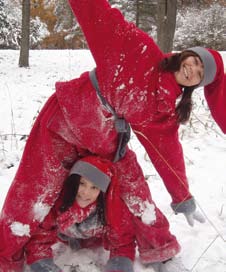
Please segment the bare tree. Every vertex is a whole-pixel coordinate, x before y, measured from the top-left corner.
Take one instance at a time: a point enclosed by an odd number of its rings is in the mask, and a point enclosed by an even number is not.
[[[164,52],[168,52],[172,51],[173,45],[173,41],[175,30],[176,24],[177,4],[177,0],[159,0],[158,3],[158,13],[157,34],[157,42],[159,46],[162,50]]]
[[[22,5],[22,32],[20,49],[19,66],[22,67],[28,67],[29,65],[29,49],[30,41],[29,43],[30,35],[30,0],[23,0]]]

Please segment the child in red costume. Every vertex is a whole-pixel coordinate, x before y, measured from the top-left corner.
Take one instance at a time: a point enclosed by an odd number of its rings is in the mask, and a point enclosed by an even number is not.
[[[78,250],[81,248],[93,248],[101,246],[110,251],[110,257],[104,271],[109,272],[113,271],[124,272],[133,272],[133,262],[135,255],[135,239],[132,216],[127,207],[120,198],[118,194],[114,194],[117,190],[117,180],[114,176],[112,167],[110,162],[95,156],[88,156],[76,162],[73,166],[68,177],[65,182],[61,194],[56,203],[24,248],[26,260],[32,272],[62,272],[61,268],[54,263],[54,252],[51,247],[59,241],[63,241],[70,246],[73,251]]]
[[[177,213],[183,213],[191,225],[197,217],[195,202],[190,191],[186,174],[182,147],[179,141],[178,132],[179,124],[188,120],[191,108],[191,93],[196,87],[204,86],[205,94],[212,116],[226,134],[226,96],[224,79],[223,62],[218,52],[200,47],[191,48],[180,53],[165,56],[151,38],[132,24],[125,21],[119,10],[112,8],[106,0],[71,0],[70,4],[81,26],[97,65],[96,73],[102,94],[115,111],[128,122],[147,152],[153,164],[160,175],[172,199],[172,208]],[[117,148],[117,134],[112,116],[101,103],[91,82],[87,71],[80,78],[56,84],[56,92],[47,102],[35,123],[26,145],[19,169],[7,195],[0,219],[0,272],[19,271],[20,263],[23,258],[20,250],[43,220],[36,212],[37,207],[43,207],[47,214],[54,204],[71,167],[76,160],[90,153],[96,154],[111,160]],[[135,228],[147,230],[143,232],[136,232],[140,257],[143,263],[159,262],[169,259],[179,252],[180,248],[175,238],[169,231],[169,225],[163,214],[155,207],[157,221],[150,223],[142,219],[147,206],[154,204],[142,172],[132,151],[128,149],[125,156],[113,166],[120,185],[120,195],[135,218]],[[14,230],[15,221],[28,231],[22,235]],[[178,96],[182,96],[180,103],[176,106]]]

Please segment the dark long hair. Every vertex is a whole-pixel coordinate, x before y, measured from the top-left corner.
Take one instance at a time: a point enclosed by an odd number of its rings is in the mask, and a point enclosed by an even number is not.
[[[193,86],[189,86],[189,87],[185,86],[181,86],[183,90],[183,93],[181,99],[178,103],[176,107],[177,118],[179,123],[185,123],[189,120],[191,113],[193,104],[192,101],[192,94],[197,85]],[[191,51],[187,50],[188,51],[184,51],[181,53],[176,53],[169,57],[164,59],[163,60],[160,64],[160,69],[163,71],[171,72],[175,72],[179,70],[180,68],[181,62],[190,56],[195,56],[195,57],[199,56],[195,53]]]
[[[59,206],[59,211],[62,213],[68,210],[73,204],[75,200],[75,198],[77,194],[80,182],[81,176],[76,174],[71,174],[73,175],[68,176],[65,181],[63,187],[61,194],[62,199],[62,203],[60,207]],[[106,221],[105,216],[105,196],[104,194],[101,190],[100,192],[97,199],[97,212],[98,218],[103,225],[105,225]]]

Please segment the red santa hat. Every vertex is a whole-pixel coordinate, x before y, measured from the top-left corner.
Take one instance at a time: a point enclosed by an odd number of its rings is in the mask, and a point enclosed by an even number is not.
[[[202,47],[194,47],[187,50],[192,51],[198,54],[203,63],[204,67],[204,77],[199,86],[204,86],[204,94],[210,110],[211,114],[216,122],[219,126],[224,134],[226,134],[226,84],[225,79],[226,81],[226,76],[224,73],[224,67],[222,58],[220,54],[216,51],[211,49],[207,49]]]
[[[77,174],[84,177],[95,184],[102,192],[106,192],[111,181],[112,174],[111,169],[111,162],[102,158],[95,156],[88,156],[81,159],[74,164],[71,169],[70,174],[70,175],[75,174]]]

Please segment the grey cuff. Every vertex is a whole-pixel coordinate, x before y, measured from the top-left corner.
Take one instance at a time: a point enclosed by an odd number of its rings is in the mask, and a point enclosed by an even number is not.
[[[122,272],[134,272],[133,266],[133,262],[129,258],[120,256],[118,257],[114,257],[108,260],[107,264],[106,265],[104,272],[108,272],[120,270]]]
[[[69,241],[70,239],[70,237],[62,233],[58,233],[57,236],[63,241]]]
[[[42,259],[30,265],[30,268],[32,272],[62,272],[62,270],[52,261],[54,260],[49,258],[47,259]]]
[[[195,199],[192,197],[191,199],[178,203],[174,204],[176,203],[171,203],[171,207],[175,213],[175,214],[180,213],[186,213],[188,214],[194,212],[196,209]]]

